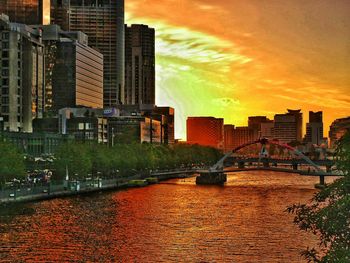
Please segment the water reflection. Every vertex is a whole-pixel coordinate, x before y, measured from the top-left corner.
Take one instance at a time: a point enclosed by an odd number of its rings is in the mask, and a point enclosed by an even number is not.
[[[171,262],[303,262],[298,252],[305,247],[315,245],[317,240],[313,236],[300,232],[292,223],[292,217],[284,212],[287,205],[297,202],[304,202],[310,199],[314,192],[313,186],[319,178],[303,177],[291,174],[263,172],[232,173],[225,187],[209,186],[195,186],[194,178],[174,180],[144,188],[54,200],[17,206],[16,209],[2,209],[0,227],[0,261],[17,262]]]

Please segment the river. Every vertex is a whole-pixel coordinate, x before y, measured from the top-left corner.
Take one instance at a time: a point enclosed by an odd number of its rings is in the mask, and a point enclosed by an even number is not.
[[[256,171],[229,174],[226,186],[196,186],[194,178],[171,180],[147,187],[43,201],[35,203],[17,204],[0,212],[0,262],[222,262],[305,262],[300,255],[301,250],[309,246],[317,246],[317,239],[312,234],[301,232],[292,222],[294,217],[285,212],[287,205],[310,200],[315,192],[314,185],[319,179],[315,177],[303,177],[296,174]]]

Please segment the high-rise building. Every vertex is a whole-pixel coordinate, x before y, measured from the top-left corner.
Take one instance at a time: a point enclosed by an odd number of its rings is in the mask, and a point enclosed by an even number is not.
[[[236,127],[233,131],[233,145],[232,143],[233,149],[242,145],[253,141],[257,139],[256,136],[256,132],[248,127]]]
[[[204,146],[210,146],[219,149],[223,149],[224,137],[224,121],[222,118],[206,117],[188,117],[187,122],[187,144],[196,144]]]
[[[335,143],[341,138],[348,132],[350,132],[350,115],[349,117],[338,119],[337,119],[331,124],[329,134],[330,143],[330,147],[335,147]]]
[[[113,107],[124,102],[124,76],[125,72],[124,53],[124,0],[51,0],[51,23],[60,25],[63,30],[68,31],[81,31],[88,35],[89,39],[89,45],[103,54],[104,60],[104,78],[103,82],[104,90],[104,107]]]
[[[269,120],[268,122],[261,123],[261,138],[266,138],[273,139],[274,135],[273,133],[274,129],[274,122],[273,120]]]
[[[248,128],[252,130],[253,130],[254,134],[254,140],[260,138],[261,136],[261,126],[262,124],[270,121],[266,116],[251,116],[249,117],[248,118]]]
[[[234,140],[234,136],[233,138],[235,126],[233,125],[224,125],[224,151],[227,152],[233,150],[235,147]]]
[[[47,25],[45,26],[40,25],[31,27],[36,28],[42,32],[42,39],[45,46],[45,61],[46,67],[45,73],[46,77],[45,94],[45,107],[48,112],[52,112],[57,114],[59,109],[69,107],[80,107],[103,108],[103,55],[92,48],[88,46],[88,37],[83,32],[68,32],[62,31],[58,25]]]
[[[322,115],[323,115],[322,111],[316,112],[310,111],[309,114],[309,123],[306,124],[306,129],[305,142],[311,143],[313,144],[320,145],[323,141],[323,120]]]
[[[125,26],[125,98],[125,104],[135,105],[148,104],[155,104],[155,30],[145,25],[132,25],[129,27]]]
[[[11,22],[21,23],[29,25],[36,24],[45,24],[49,23],[50,13],[50,0],[0,0],[0,14],[3,13],[9,16]]]
[[[174,123],[175,117],[175,112],[174,108],[170,107],[155,107],[152,114],[158,114],[161,116],[162,132],[162,142],[165,144],[174,144],[175,142],[175,133],[174,131],[175,127]]]
[[[3,118],[3,125],[5,130],[16,131],[32,132],[32,120],[36,118],[41,118],[43,114],[44,104],[44,66],[44,46],[41,39],[41,31],[31,28],[23,24],[15,23],[11,23],[7,15],[0,15],[0,56],[1,88],[0,93],[1,97],[0,110],[0,114]]]
[[[274,124],[273,137],[283,143],[289,143],[293,141],[297,141],[301,142],[302,140],[302,115],[301,110],[292,110],[288,109],[288,112],[285,114],[276,114],[274,118]]]

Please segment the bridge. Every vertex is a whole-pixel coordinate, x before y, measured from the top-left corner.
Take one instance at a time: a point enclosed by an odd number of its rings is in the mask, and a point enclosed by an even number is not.
[[[312,160],[300,151],[297,149],[286,144],[281,143],[275,140],[271,140],[266,138],[262,138],[242,145],[225,154],[218,162],[206,171],[199,171],[200,175],[196,179],[196,184],[222,184],[226,182],[227,178],[226,173],[228,172],[250,170],[256,170],[263,169],[263,170],[296,172],[302,175],[313,176],[319,176],[320,180],[320,185],[325,185],[325,176],[339,176],[332,173],[332,168],[335,163],[331,160]],[[266,150],[266,146],[268,144],[277,146],[288,150],[293,158],[269,158]],[[261,150],[259,156],[249,157],[235,155],[238,151],[252,145],[261,145]],[[298,169],[302,166],[308,166],[307,170]],[[282,165],[291,167],[289,169],[285,168],[278,168]]]

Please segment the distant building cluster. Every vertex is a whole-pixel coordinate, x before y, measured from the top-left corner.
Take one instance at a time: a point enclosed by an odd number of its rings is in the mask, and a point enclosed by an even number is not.
[[[92,140],[107,144],[126,142],[174,143],[174,109],[170,107],[156,107],[155,102],[155,30],[145,25],[134,25],[128,26],[124,24],[124,0],[97,1],[83,0],[53,0],[49,1],[39,0],[29,0],[23,1],[3,0],[0,7],[0,131],[22,133],[44,132],[52,134],[71,135],[78,140]]]
[[[323,136],[323,115],[322,111],[317,112],[309,111],[309,121],[306,125],[306,133],[303,138],[303,115],[301,110],[294,110],[288,109],[286,113],[282,114],[275,114],[273,121],[264,116],[254,116],[248,117],[248,126],[236,127],[231,124],[224,124],[223,118],[205,117],[189,117],[187,120],[187,143],[211,146],[227,152],[247,143],[252,142],[260,138],[267,138],[275,140],[285,144],[299,145],[304,144],[306,148],[315,147],[328,147],[328,139]],[[330,128],[329,136],[330,142],[330,146],[334,147],[335,142],[341,138],[347,131],[350,131],[350,117],[346,118],[340,119],[334,121]]]

